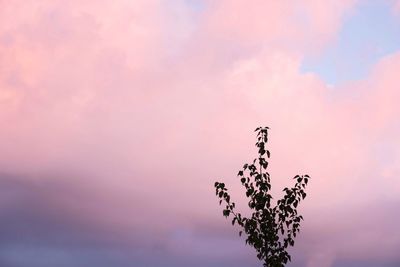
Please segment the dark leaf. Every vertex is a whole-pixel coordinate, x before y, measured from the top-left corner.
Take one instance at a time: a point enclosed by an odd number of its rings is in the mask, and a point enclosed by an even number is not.
[[[268,166],[268,162],[265,158],[270,158],[270,152],[266,147],[268,139],[268,127],[259,127],[255,130],[257,133],[257,140],[256,145],[259,155],[254,160],[252,165],[244,164],[243,169],[238,172],[241,182],[246,189],[246,196],[249,198],[248,205],[253,211],[250,218],[242,217],[240,213],[234,212],[235,204],[231,200],[224,183],[215,182],[214,186],[216,190],[217,195],[220,199],[219,203],[226,202],[226,207],[223,211],[223,216],[228,217],[233,213],[232,225],[238,224],[242,229],[239,233],[240,237],[244,231],[247,235],[245,242],[256,249],[257,257],[264,262],[264,266],[284,267],[291,258],[287,251],[288,247],[294,245],[294,239],[300,230],[300,222],[304,218],[298,214],[297,207],[301,199],[306,197],[305,189],[310,177],[307,175],[301,176],[297,175],[293,178],[297,180],[294,188],[284,188],[285,194],[283,198],[277,201],[276,206],[271,203],[272,196],[268,193],[271,188],[270,177],[269,173],[265,171]],[[249,177],[243,177],[244,172],[249,170]]]

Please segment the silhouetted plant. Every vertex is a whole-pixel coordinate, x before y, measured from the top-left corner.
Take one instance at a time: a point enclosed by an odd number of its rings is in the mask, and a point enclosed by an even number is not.
[[[300,221],[304,219],[297,211],[298,204],[307,196],[304,190],[310,178],[308,175],[301,176],[297,175],[293,178],[296,182],[294,188],[284,188],[285,194],[283,198],[277,201],[275,205],[271,204],[272,197],[270,193],[271,187],[269,174],[266,170],[268,166],[268,162],[265,157],[270,158],[270,151],[265,148],[268,141],[268,127],[258,127],[255,131],[257,135],[256,147],[258,148],[258,158],[254,159],[252,164],[244,164],[243,169],[239,171],[238,175],[242,184],[246,190],[246,196],[250,199],[248,205],[253,212],[251,217],[247,218],[235,211],[235,204],[232,200],[224,183],[215,182],[216,194],[220,200],[219,204],[225,203],[226,207],[223,211],[223,216],[227,217],[232,216],[232,225],[238,224],[242,229],[239,233],[240,237],[243,232],[247,235],[246,243],[252,246],[256,249],[258,259],[263,261],[263,267],[283,267],[291,258],[287,251],[288,247],[294,245],[294,239],[299,231]]]

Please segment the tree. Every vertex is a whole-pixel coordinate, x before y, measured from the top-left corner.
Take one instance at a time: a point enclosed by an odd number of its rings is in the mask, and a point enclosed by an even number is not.
[[[287,251],[289,247],[294,245],[294,239],[300,230],[300,221],[304,219],[297,211],[298,204],[306,197],[305,189],[310,179],[309,175],[297,175],[293,178],[296,182],[294,188],[288,188],[282,189],[285,193],[282,199],[278,200],[275,204],[271,203],[272,197],[270,193],[271,189],[270,176],[266,170],[268,166],[268,162],[266,158],[270,158],[270,151],[265,147],[268,140],[268,127],[258,127],[255,131],[257,135],[256,147],[258,148],[258,158],[254,159],[252,164],[244,164],[243,168],[238,172],[238,176],[242,184],[246,190],[246,195],[249,199],[248,206],[253,211],[251,217],[247,218],[235,211],[235,204],[232,200],[224,183],[215,182],[216,195],[220,199],[219,204],[226,204],[223,214],[224,218],[232,216],[232,225],[238,224],[242,228],[239,232],[239,237],[244,232],[247,236],[246,243],[252,246],[256,249],[258,259],[263,261],[263,267],[283,267],[291,258]]]

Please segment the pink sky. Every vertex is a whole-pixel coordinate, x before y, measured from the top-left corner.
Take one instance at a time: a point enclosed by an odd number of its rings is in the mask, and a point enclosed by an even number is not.
[[[89,259],[84,249],[109,253],[105,266],[193,266],[191,259],[208,266],[258,265],[252,252],[237,236],[236,231],[222,218],[213,187],[214,180],[225,180],[237,198],[243,194],[235,175],[244,162],[250,161],[255,155],[253,129],[261,125],[270,127],[271,173],[276,193],[291,182],[293,175],[307,173],[313,177],[308,196],[302,207],[305,221],[295,249],[293,266],[318,267],[350,266],[367,262],[399,264],[400,233],[397,229],[400,219],[396,211],[400,206],[400,90],[400,51],[381,57],[364,78],[335,85],[326,83],[316,72],[301,72],[303,58],[319,55],[337,41],[345,20],[357,11],[359,1],[257,1],[158,1],[148,0],[94,1],[0,1],[0,173],[1,191],[0,218],[6,218],[3,228],[9,235],[1,242],[0,265],[25,266],[38,253],[54,260],[29,266],[61,266],[57,261],[84,267],[85,261],[96,262],[96,255]],[[51,227],[55,237],[41,235]],[[16,260],[14,254],[21,251],[26,258]],[[393,15],[400,5],[392,0]],[[158,261],[154,255],[165,258],[165,262]],[[25,223],[34,230],[25,232]],[[85,248],[78,252],[69,246]]]

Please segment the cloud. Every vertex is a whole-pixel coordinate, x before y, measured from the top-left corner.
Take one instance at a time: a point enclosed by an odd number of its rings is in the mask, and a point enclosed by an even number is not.
[[[399,14],[400,12],[400,1],[395,1],[393,5],[394,12],[397,14]]]
[[[258,1],[250,3],[244,1],[237,0],[233,1],[217,1],[219,2],[207,1],[210,10],[206,15],[207,19],[206,26],[209,36],[217,38],[233,45],[252,46],[260,45],[272,47],[283,47],[297,51],[301,51],[313,49],[319,49],[335,39],[337,33],[340,27],[343,16],[355,5],[356,1],[325,1],[324,4],[318,1],[309,0],[293,3],[290,1]]]
[[[1,213],[4,238],[1,244],[9,248],[0,257],[10,265],[24,266],[13,258],[13,248],[27,242],[26,259],[33,253],[60,255],[59,262],[65,257],[86,258],[70,247],[84,247],[87,251],[116,252],[107,260],[122,265],[133,261],[143,266],[150,261],[156,266],[197,264],[243,265],[240,259],[256,264],[240,252],[242,248],[220,215],[211,185],[217,178],[226,181],[236,199],[242,192],[233,178],[244,161],[250,161],[254,155],[252,130],[261,124],[271,126],[271,171],[276,193],[296,174],[308,172],[313,178],[303,209],[306,218],[298,249],[304,253],[304,262],[310,266],[329,266],[339,259],[358,260],[368,254],[372,261],[398,260],[394,247],[398,247],[400,238],[390,231],[400,220],[392,211],[398,206],[399,142],[398,76],[399,54],[393,54],[381,60],[366,80],[331,88],[314,73],[300,73],[300,66],[305,54],[316,52],[334,41],[344,16],[354,8],[354,1],[327,1],[323,6],[317,1],[304,1],[295,6],[287,1],[253,4],[242,1],[205,2],[202,11],[194,10],[184,1],[101,1],[82,3],[75,1],[27,1],[23,6],[0,3],[0,125],[0,168],[7,176],[1,176],[2,200]],[[225,260],[231,249],[238,253]],[[154,255],[161,255],[165,262],[160,263]],[[380,244],[375,252],[369,244]],[[100,256],[93,252],[92,262]],[[372,230],[377,224],[385,227]],[[23,233],[19,240],[15,233]]]

